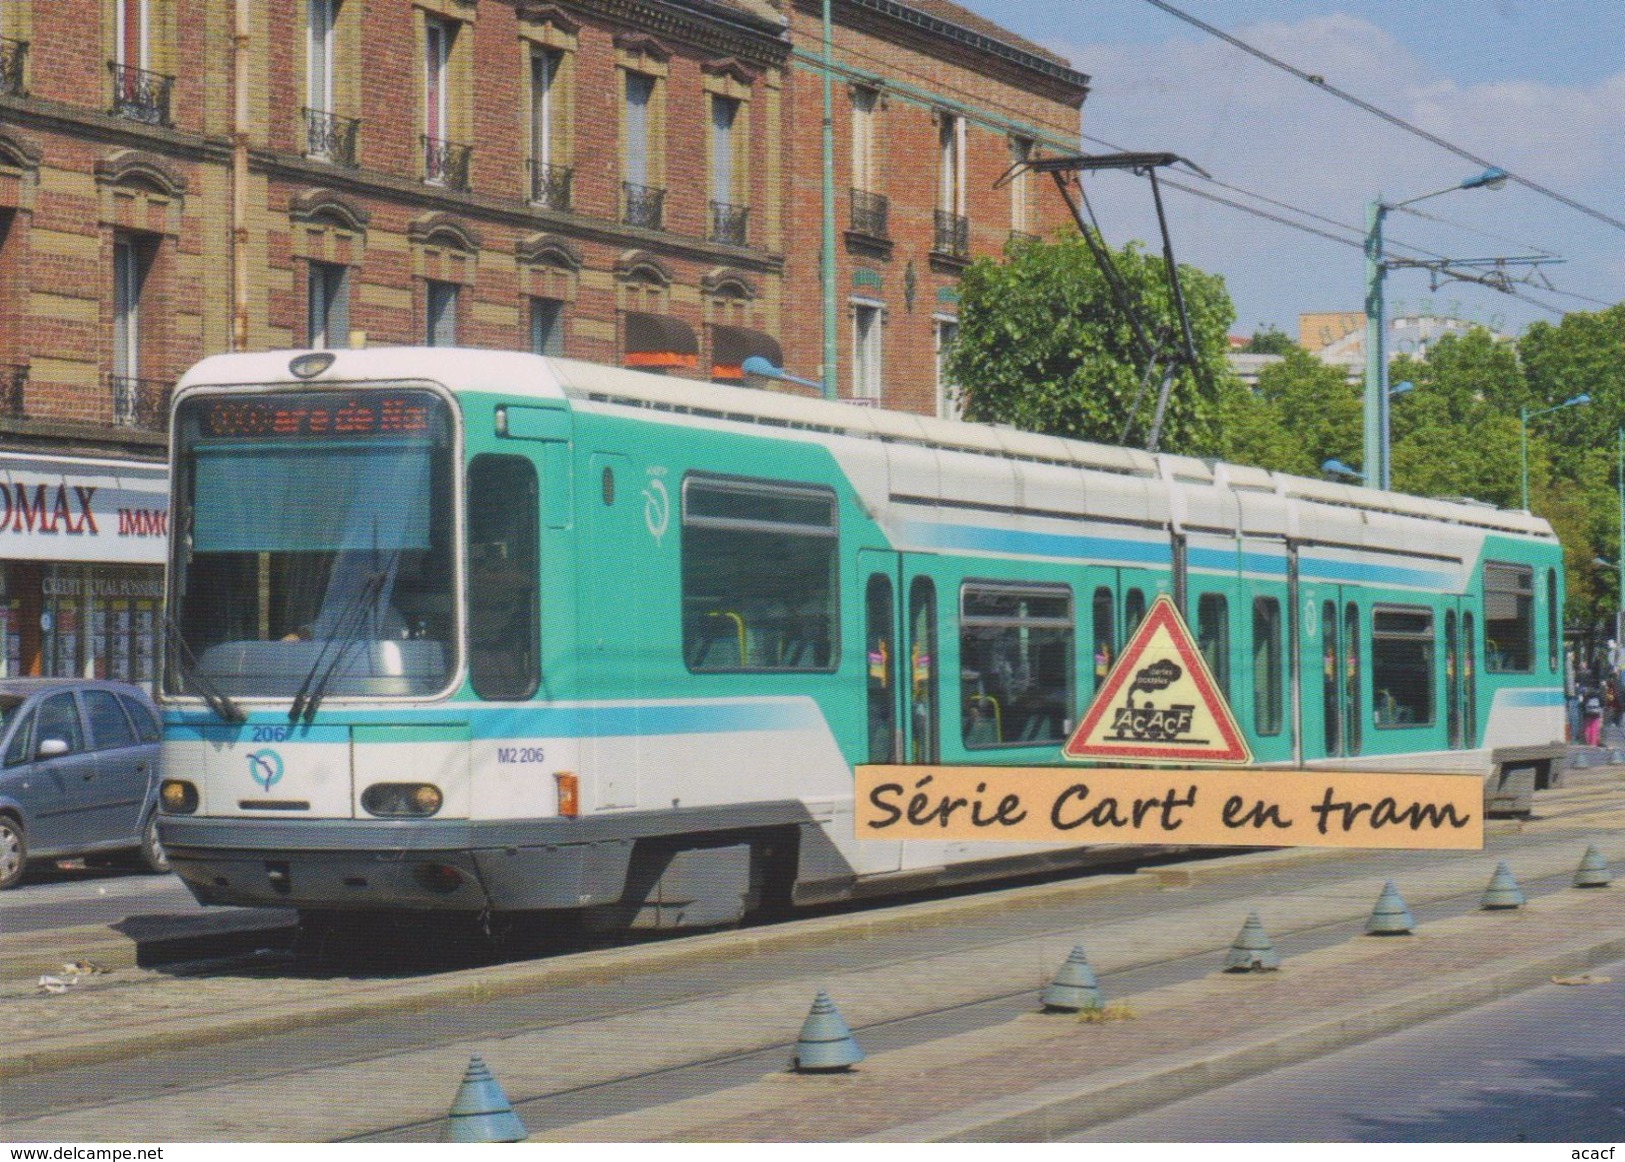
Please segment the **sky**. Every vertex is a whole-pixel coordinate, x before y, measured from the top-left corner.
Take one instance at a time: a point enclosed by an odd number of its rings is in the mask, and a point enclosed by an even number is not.
[[[1422,312],[1462,317],[1517,335],[1531,322],[1625,301],[1625,231],[1512,182],[1499,190],[1454,188],[1483,168],[1355,107],[1142,0],[959,0],[964,6],[1065,57],[1092,80],[1082,117],[1082,151],[1143,150],[1177,152],[1222,182],[1350,227],[1346,231],[1165,170],[1167,176],[1308,224],[1354,243],[1333,242],[1165,187],[1164,198],[1178,260],[1224,276],[1237,310],[1236,335],[1272,326],[1296,338],[1300,312],[1362,311],[1366,278],[1361,247],[1368,204],[1379,197],[1390,204],[1444,189],[1449,192],[1387,215],[1388,256],[1434,255],[1460,259],[1554,255],[1564,261],[1511,269],[1518,297],[1462,281],[1433,287],[1425,269],[1391,270],[1385,287],[1390,316]],[[1616,0],[1170,0],[1176,8],[1503,169],[1625,223],[1625,5]],[[1101,173],[1085,184],[1109,244],[1158,238],[1149,184],[1126,173]]]

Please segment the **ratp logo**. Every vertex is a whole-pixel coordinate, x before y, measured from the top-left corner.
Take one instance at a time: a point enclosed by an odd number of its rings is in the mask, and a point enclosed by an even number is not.
[[[284,776],[284,762],[280,755],[275,751],[268,748],[246,755],[250,777],[267,792]]]

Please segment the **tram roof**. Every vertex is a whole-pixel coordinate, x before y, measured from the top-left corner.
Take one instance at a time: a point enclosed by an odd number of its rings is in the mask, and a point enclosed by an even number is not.
[[[1553,538],[1545,519],[1479,502],[1427,498],[1269,471],[1255,467],[1043,435],[1003,426],[948,420],[868,406],[659,375],[577,360],[490,349],[401,347],[332,350],[333,364],[313,377],[296,377],[289,365],[308,350],[291,350],[212,356],[187,372],[176,390],[202,385],[267,385],[296,387],[364,381],[420,380],[441,383],[457,392],[487,392],[543,399],[570,399],[815,433],[899,443],[1114,474],[1276,496],[1373,512],[1450,522],[1519,535]]]

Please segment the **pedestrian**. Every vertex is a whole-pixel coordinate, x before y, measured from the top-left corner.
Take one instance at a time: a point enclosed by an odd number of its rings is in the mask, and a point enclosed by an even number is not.
[[[1584,722],[1584,739],[1587,746],[1596,747],[1600,745],[1602,723],[1604,708],[1602,696],[1598,688],[1593,686],[1586,688],[1582,696],[1582,714]]]
[[[1625,689],[1616,673],[1610,673],[1605,683],[1604,690],[1606,721],[1608,725],[1619,726],[1625,715]]]

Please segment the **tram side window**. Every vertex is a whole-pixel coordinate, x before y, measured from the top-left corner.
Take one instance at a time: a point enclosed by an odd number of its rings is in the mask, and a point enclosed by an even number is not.
[[[1198,600],[1198,645],[1221,692],[1228,698],[1230,690],[1229,676],[1229,635],[1227,598],[1222,594],[1203,593]]]
[[[869,734],[870,741],[869,758],[870,763],[887,763],[895,760],[894,745],[896,734],[895,650],[893,636],[896,621],[891,581],[885,574],[870,574],[867,585],[866,608],[866,650]]]
[[[1486,563],[1484,573],[1484,592],[1485,668],[1491,672],[1527,673],[1533,670],[1534,642],[1534,618],[1533,571],[1531,567],[1509,564]]]
[[[1283,722],[1283,657],[1280,602],[1274,597],[1259,597],[1253,601],[1253,679],[1255,714],[1255,730],[1262,737],[1281,733]]]
[[[1550,671],[1556,673],[1559,666],[1561,632],[1560,607],[1557,573],[1555,569],[1549,569],[1547,576],[1548,661]]]
[[[694,672],[832,671],[837,662],[837,528],[835,495],[827,488],[710,477],[690,477],[685,481],[682,538],[683,647],[687,666]]]
[[[1434,715],[1434,675],[1435,647],[1433,611],[1419,607],[1387,608],[1379,607],[1372,611],[1372,676],[1375,724],[1380,728],[1412,727],[1432,724]]]
[[[1133,588],[1128,591],[1124,599],[1124,643],[1132,636],[1144,618],[1146,610],[1146,601],[1144,591],[1138,588]]]
[[[1032,745],[1064,741],[1072,699],[1073,637],[1072,593],[1067,586],[981,583],[967,583],[961,591],[961,654],[963,741],[967,748]]]
[[[1098,587],[1095,592],[1093,600],[1093,617],[1094,649],[1092,662],[1095,688],[1097,692],[1105,682],[1114,659],[1114,629],[1113,625],[1114,595],[1109,587]]]
[[[528,699],[539,686],[539,493],[536,471],[529,460],[521,456],[484,454],[474,457],[468,469],[467,521],[468,567],[468,622],[470,681],[478,697],[488,700]]]

